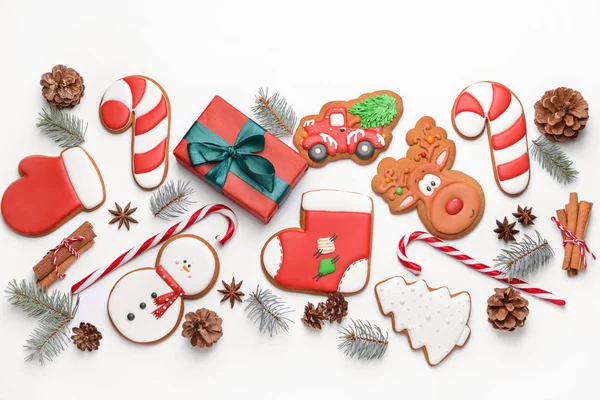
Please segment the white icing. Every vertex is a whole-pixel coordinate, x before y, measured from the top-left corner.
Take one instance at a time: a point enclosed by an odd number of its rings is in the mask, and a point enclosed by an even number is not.
[[[146,114],[152,110],[158,105],[162,98],[163,94],[161,90],[155,83],[151,81],[146,79],[146,86],[145,91],[141,99],[135,108],[136,118],[138,118]]]
[[[157,125],[152,129],[144,134],[138,135],[133,137],[134,143],[134,153],[138,154],[147,152],[155,148],[159,144],[167,137],[169,130],[169,119],[165,118]]]
[[[524,154],[528,152],[527,139],[525,135],[524,137],[514,144],[504,149],[500,150],[494,150],[494,157],[496,165],[501,165],[514,160],[520,157]]]
[[[359,134],[364,138],[366,134],[364,130],[360,129],[357,129],[352,131],[346,136],[347,145],[350,145],[351,140],[355,141],[353,142],[356,143],[357,143]]]
[[[133,341],[141,343],[147,343],[162,339],[169,334],[178,324],[182,298],[177,298],[161,318],[157,319],[151,313],[157,308],[151,295],[154,291],[158,296],[171,292],[171,288],[159,277],[154,269],[146,269],[132,272],[119,280],[115,286],[108,300],[108,313],[117,330],[124,336]],[[131,321],[126,318],[130,312],[136,317]],[[145,310],[139,307],[142,302],[146,304]]]
[[[305,210],[327,211],[346,212],[356,212],[371,213],[373,207],[371,198],[363,194],[331,190],[317,190],[304,193],[302,200],[302,208]]]
[[[402,208],[414,202],[414,197],[412,196],[407,196],[401,203],[399,207],[400,208]]]
[[[151,171],[146,173],[140,174],[134,174],[134,178],[140,187],[149,189],[157,187],[161,182],[164,176],[166,167],[166,163],[164,160],[158,167]]]
[[[467,324],[471,310],[470,297],[467,293],[461,293],[452,298],[447,288],[439,288],[430,292],[425,282],[420,280],[408,285],[402,277],[394,277],[378,284],[375,289],[378,302],[384,314],[393,313],[394,319],[393,329],[397,332],[407,330],[413,349],[426,348],[429,362],[434,366],[442,361],[455,347],[464,345],[469,336],[470,330]]]
[[[436,160],[436,164],[439,166],[443,165],[447,157],[448,153],[447,151],[443,151],[438,157]]]
[[[454,117],[454,121],[457,131],[464,136],[470,138],[474,138],[479,136],[483,132],[485,128],[486,118],[482,117],[476,113],[468,111],[465,111],[460,113]]]
[[[491,83],[487,82],[478,82],[469,86],[465,91],[471,94],[480,104],[485,115],[487,114],[492,104],[493,98],[493,88]]]
[[[378,143],[379,143],[383,146],[385,146],[385,142],[384,138],[381,134],[377,133],[376,136]]]
[[[315,120],[308,120],[302,125],[305,126],[311,126],[315,124]]]
[[[80,147],[73,147],[66,150],[62,153],[62,158],[71,183],[81,203],[85,209],[92,209],[103,203],[105,196],[105,191],[100,173],[96,168],[90,156]]]
[[[337,150],[338,146],[338,144],[336,140],[331,136],[325,133],[320,133],[320,137],[321,136],[323,140],[327,142],[329,146],[331,146],[335,149]]]
[[[184,236],[170,242],[164,249],[159,260],[159,264],[170,274],[183,289],[186,295],[192,296],[200,293],[206,289],[210,284],[215,275],[216,263],[216,259],[210,248],[203,242],[193,237]]]
[[[505,131],[514,125],[515,122],[520,118],[523,113],[523,109],[519,101],[515,97],[514,95],[511,95],[511,101],[507,109],[499,116],[493,121],[489,121],[490,129],[490,133],[493,135],[504,132]]]
[[[317,241],[317,249],[321,251],[321,255],[324,255],[332,253],[335,251],[335,243],[333,239],[332,241],[330,236],[325,238],[318,238]]]
[[[503,181],[499,181],[499,184],[502,190],[509,194],[517,194],[523,192],[528,185],[530,172],[528,169],[527,171],[520,175],[514,178]]]
[[[109,87],[104,94],[102,100],[102,104],[110,100],[121,102],[131,110],[132,108],[132,95],[131,90],[129,86],[123,79],[119,79],[109,86]]]
[[[369,259],[361,259],[351,264],[345,272],[339,284],[338,291],[344,293],[355,293],[361,290],[367,282],[369,270]]]
[[[277,235],[269,240],[265,245],[262,255],[262,262],[264,269],[268,275],[275,279],[281,266],[283,258],[283,251],[282,247],[281,242]]]
[[[343,114],[339,113],[332,113],[330,117],[330,125],[334,127],[344,126],[345,122],[345,119]]]

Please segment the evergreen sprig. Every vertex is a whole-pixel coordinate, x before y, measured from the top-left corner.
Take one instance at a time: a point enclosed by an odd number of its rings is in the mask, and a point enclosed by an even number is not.
[[[347,111],[351,114],[361,118],[360,126],[363,128],[375,128],[389,125],[397,115],[398,111],[396,105],[396,99],[392,96],[388,94],[381,94],[367,98],[356,104]]]
[[[260,321],[259,329],[261,333],[269,333],[270,336],[279,332],[279,330],[288,331],[289,327],[288,323],[293,321],[283,315],[293,311],[286,305],[284,301],[268,289],[264,290],[257,286],[256,291],[251,293],[250,297],[246,301],[247,305],[244,311],[248,312],[248,318],[255,322]]]
[[[48,112],[44,107],[38,115],[37,127],[60,146],[65,148],[79,145],[84,143],[87,126],[82,120],[73,114],[58,109],[51,106]]]
[[[38,360],[43,366],[47,360],[49,362],[64,350],[65,346],[69,343],[68,326],[75,316],[79,305],[79,296],[75,297],[55,290],[49,293],[41,288],[35,283],[23,280],[19,284],[15,281],[10,282],[5,290],[9,303],[26,312],[29,317],[38,318],[39,325],[31,334],[24,347],[30,354],[26,357],[26,361]]]
[[[255,98],[255,105],[252,110],[256,118],[265,129],[277,137],[288,135],[292,135],[296,125],[297,119],[294,111],[285,98],[281,97],[278,92],[269,97],[268,90],[261,88]]]
[[[338,332],[340,335],[338,349],[343,350],[345,354],[352,358],[356,355],[358,359],[379,359],[385,354],[388,344],[388,335],[386,331],[385,335],[377,325],[371,325],[368,321],[364,322],[360,320],[353,320],[349,326],[340,328]]]
[[[188,199],[188,197],[195,192],[190,186],[190,182],[188,181],[178,180],[176,184],[174,180],[172,180],[162,186],[153,193],[150,202],[150,208],[154,216],[166,220],[180,216],[188,211],[188,206],[195,202]]]
[[[509,249],[502,249],[501,253],[494,259],[495,267],[507,275],[509,281],[513,278],[517,278],[521,279],[538,269],[550,261],[554,257],[554,252],[547,240],[543,238],[536,229],[537,241],[526,235],[524,239],[511,245]]]
[[[557,145],[550,142],[543,136],[541,136],[532,141],[530,148],[531,155],[552,177],[560,183],[567,184],[575,180],[579,172],[573,167],[573,161],[569,159],[565,152]]]

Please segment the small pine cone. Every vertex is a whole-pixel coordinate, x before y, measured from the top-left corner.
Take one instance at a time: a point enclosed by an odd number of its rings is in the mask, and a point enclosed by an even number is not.
[[[94,350],[98,350],[100,342],[102,335],[93,324],[81,322],[79,326],[72,328],[74,335],[70,336],[72,340],[79,350],[83,351],[88,350],[86,351],[90,352]]]
[[[487,307],[488,320],[495,329],[511,331],[523,327],[526,319],[529,313],[528,307],[528,300],[520,296],[520,292],[511,287],[505,288],[495,288],[495,294],[488,299],[488,309]]]
[[[588,111],[588,104],[579,91],[564,87],[559,87],[557,89],[546,91],[540,100],[534,104],[535,114],[534,121],[541,133],[545,134],[548,140],[561,142],[567,140],[575,140],[578,136],[580,131],[584,129],[589,118]]]
[[[42,94],[50,104],[60,109],[67,108],[71,108],[80,103],[81,98],[84,96],[85,87],[83,77],[75,70],[60,64],[53,67],[51,72],[44,73],[41,77],[40,83],[42,86]]]
[[[222,327],[222,319],[213,311],[204,308],[185,314],[185,321],[182,326],[183,328],[182,337],[191,338],[191,345],[202,348],[210,347],[215,343],[223,336]]]
[[[335,321],[341,324],[343,317],[347,315],[348,311],[348,303],[345,299],[342,293],[337,292],[329,295],[329,296],[325,304],[325,315],[331,324]]]
[[[304,324],[310,328],[315,329],[321,330],[323,324],[323,320],[325,319],[323,303],[319,304],[316,309],[313,304],[309,302],[305,308],[303,317],[301,319]]]

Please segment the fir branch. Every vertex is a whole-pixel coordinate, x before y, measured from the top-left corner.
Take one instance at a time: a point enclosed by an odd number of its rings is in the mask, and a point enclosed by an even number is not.
[[[285,98],[281,97],[278,92],[269,97],[268,93],[268,89],[261,88],[255,98],[255,105],[252,109],[255,117],[265,129],[277,137],[288,135],[292,135],[296,125],[297,119],[294,111]]]
[[[73,114],[58,109],[51,106],[48,112],[44,107],[38,115],[38,121],[36,125],[42,132],[46,134],[61,147],[70,147],[79,145],[84,143],[87,126],[82,120]]]
[[[553,258],[554,252],[547,240],[543,238],[536,229],[537,241],[526,235],[523,240],[512,244],[509,249],[502,249],[502,252],[494,259],[495,267],[507,275],[509,281],[513,278],[523,278],[547,263]]]
[[[248,318],[255,322],[260,321],[259,329],[261,333],[268,333],[271,337],[274,333],[277,334],[281,330],[288,331],[289,327],[288,323],[293,321],[283,315],[293,311],[285,304],[285,302],[269,290],[262,290],[258,285],[256,291],[251,293],[250,297],[244,302],[248,303],[245,309],[248,313]]]
[[[180,216],[188,211],[188,206],[195,202],[188,199],[189,196],[194,193],[189,181],[178,180],[177,185],[174,180],[171,180],[153,193],[150,202],[150,208],[154,216],[166,220]]]
[[[338,334],[340,332],[338,349],[343,350],[345,354],[352,358],[356,355],[358,359],[379,359],[385,354],[388,344],[388,335],[386,331],[385,335],[378,326],[372,325],[367,321],[365,322],[352,320],[352,323],[347,327],[343,327],[338,330]]]
[[[579,172],[573,167],[573,161],[569,159],[565,152],[558,146],[547,140],[544,136],[541,136],[532,141],[530,148],[531,155],[552,177],[560,183],[567,184],[575,180]]]
[[[56,290],[49,293],[40,288],[36,283],[23,280],[19,283],[11,281],[5,290],[9,303],[26,312],[29,317],[38,318],[39,325],[31,334],[25,345],[25,350],[31,352],[26,358],[26,361],[38,360],[43,366],[46,361],[50,361],[60,353],[68,342],[68,335],[67,326],[74,318],[79,305],[79,295],[75,298],[69,294],[62,293]]]

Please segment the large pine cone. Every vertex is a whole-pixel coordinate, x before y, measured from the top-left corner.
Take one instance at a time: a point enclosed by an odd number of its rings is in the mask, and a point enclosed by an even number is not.
[[[520,292],[510,287],[506,288],[495,288],[495,294],[488,299],[488,306],[487,310],[488,316],[488,321],[492,324],[494,328],[502,330],[513,331],[517,328],[522,328],[529,313],[528,307],[528,300],[521,297]]]
[[[313,304],[309,302],[305,308],[303,317],[301,319],[304,324],[305,325],[311,328],[320,330],[322,329],[323,321],[326,318],[324,314],[325,308],[324,304],[320,303],[316,309]]]
[[[183,324],[183,328],[182,337],[191,338],[191,345],[202,348],[210,347],[215,343],[223,336],[222,327],[222,319],[213,311],[204,308],[185,314],[185,321]]]
[[[83,351],[88,350],[86,351],[90,352],[94,350],[98,350],[100,342],[102,335],[93,324],[81,322],[79,326],[72,328],[74,335],[70,336],[72,340],[79,350]]]
[[[342,293],[337,292],[329,295],[329,296],[325,304],[325,314],[326,318],[328,318],[330,323],[336,321],[341,324],[343,317],[347,315],[348,311],[348,303],[345,299]]]
[[[588,119],[588,104],[579,91],[564,87],[561,87],[553,90],[546,91],[540,100],[535,103],[535,122],[539,131],[545,135],[550,141],[556,141],[575,140],[578,136],[580,131],[584,129]]]
[[[60,109],[67,108],[71,108],[80,103],[81,98],[84,96],[85,87],[83,77],[75,70],[59,64],[53,67],[51,72],[44,73],[41,78],[40,83],[42,86],[42,94],[50,104]]]

